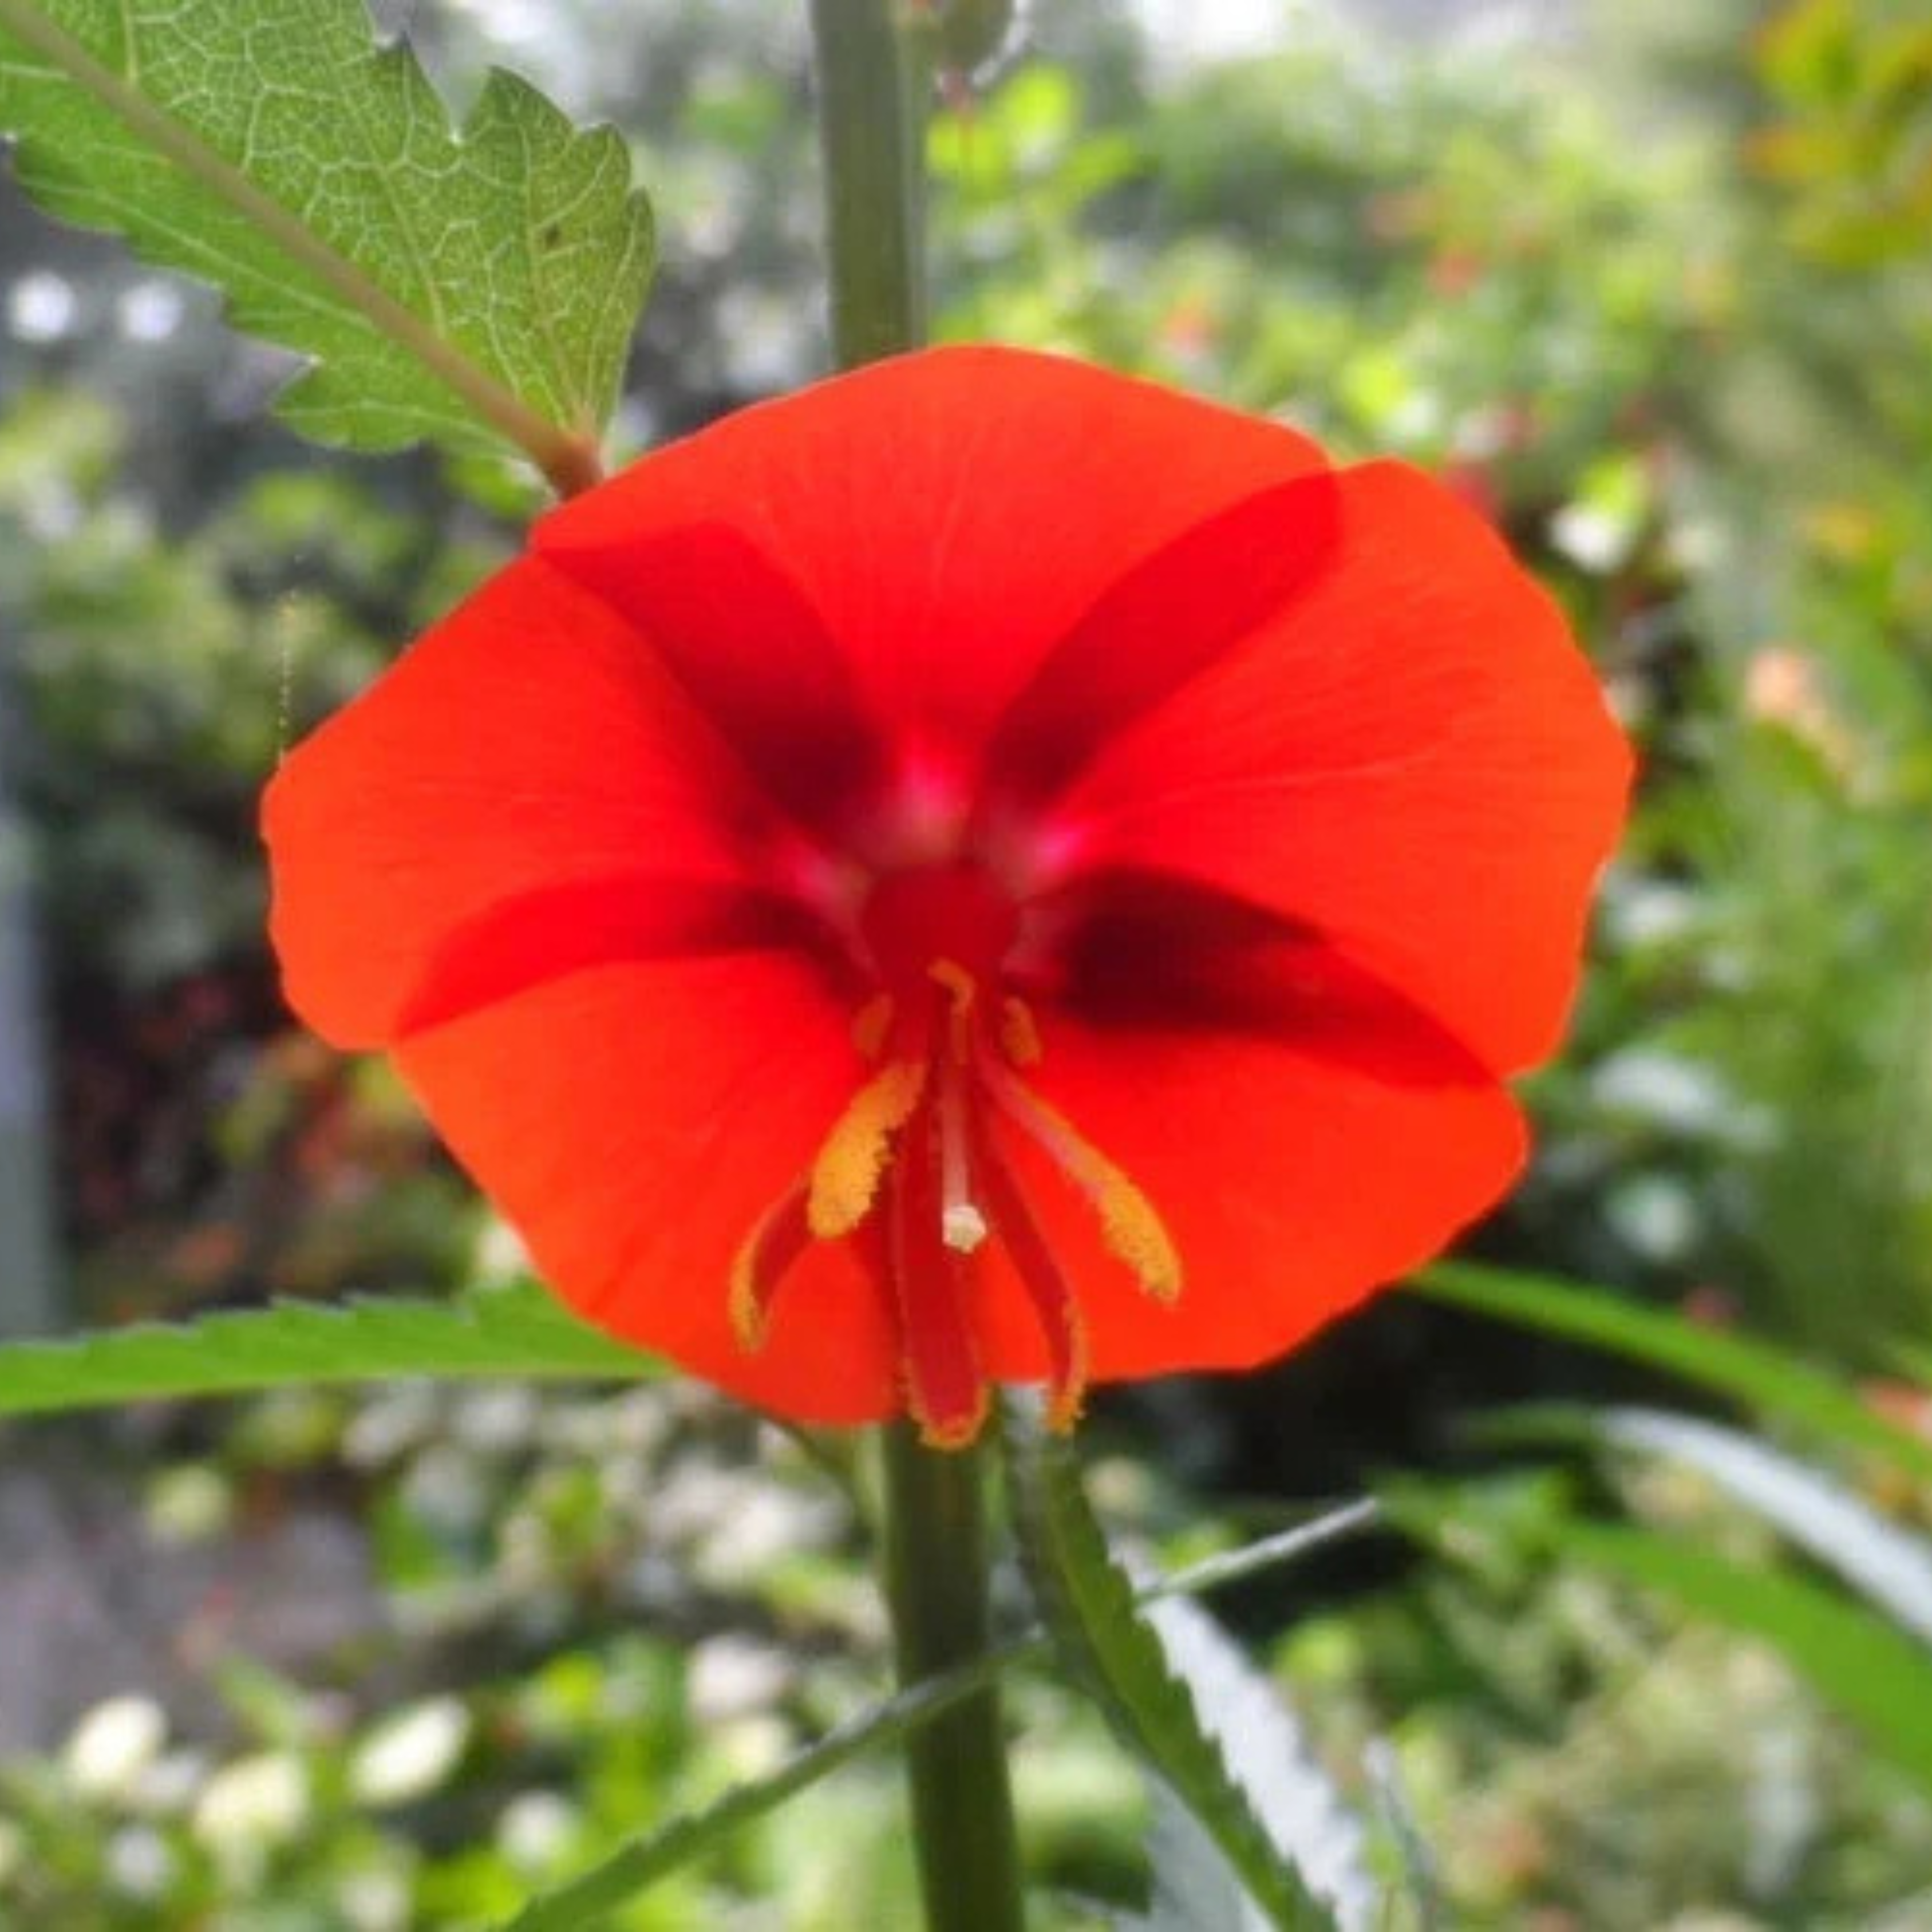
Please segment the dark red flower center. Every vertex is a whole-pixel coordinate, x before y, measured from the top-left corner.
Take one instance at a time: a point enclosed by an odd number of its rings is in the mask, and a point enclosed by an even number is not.
[[[732,1322],[743,1346],[761,1346],[782,1280],[812,1240],[854,1239],[890,1298],[909,1408],[932,1443],[953,1447],[972,1439],[985,1418],[988,1396],[972,1314],[976,1270],[989,1240],[998,1242],[1027,1292],[1048,1346],[1055,1424],[1069,1426],[1078,1415],[1086,1380],[1086,1347],[1078,1304],[1004,1145],[1016,1133],[1037,1148],[1094,1208],[1106,1245],[1158,1299],[1173,1300],[1180,1288],[1180,1259],[1156,1210],[1132,1182],[1033,1089],[1024,1076],[1046,1050],[1031,1009],[1010,986],[1010,967],[1023,928],[1019,908],[990,871],[971,860],[946,860],[884,873],[870,886],[859,909],[854,951],[875,992],[854,1013],[854,1043],[873,1070],[827,1136],[809,1170],[764,1216],[740,1249],[730,1284]]]
[[[970,860],[922,866],[886,874],[874,884],[859,915],[860,934],[868,963],[887,996],[912,1006],[931,992],[930,968],[935,959],[950,959],[978,983],[997,985],[1019,928],[1018,913],[1006,893],[983,867]]]

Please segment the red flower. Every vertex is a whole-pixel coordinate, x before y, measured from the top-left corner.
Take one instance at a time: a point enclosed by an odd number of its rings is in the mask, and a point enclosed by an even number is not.
[[[1292,431],[1066,361],[992,348],[910,356],[746,412],[652,457],[544,520],[526,555],[487,585],[288,760],[266,801],[278,944],[295,1006],[337,1043],[389,1049],[449,1141],[580,1312],[773,1411],[852,1422],[909,1408],[938,1442],[971,1437],[991,1379],[1048,1378],[1063,1421],[1090,1381],[1258,1362],[1427,1257],[1507,1189],[1525,1155],[1523,1126],[1501,1080],[1552,1049],[1573,992],[1587,896],[1622,816],[1628,753],[1553,604],[1446,490],[1396,464],[1338,470]]]

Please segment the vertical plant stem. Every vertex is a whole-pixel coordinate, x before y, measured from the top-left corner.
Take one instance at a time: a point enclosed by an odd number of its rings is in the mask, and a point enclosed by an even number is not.
[[[920,0],[812,0],[825,182],[832,334],[837,360],[843,368],[920,346],[926,332],[924,142],[930,92],[929,25]],[[928,1450],[906,1424],[892,1424],[884,1433],[886,1585],[901,1684],[909,1686],[984,1656],[991,1646],[982,1466],[976,1452]],[[908,1738],[906,1747],[916,1855],[929,1932],[1024,1932],[1024,1915],[1010,1784],[997,1688],[989,1685]]]
[[[991,1646],[982,1472],[977,1450],[934,1450],[924,1447],[908,1424],[894,1424],[884,1433],[887,1581],[902,1684],[908,1686],[983,1655]],[[929,1932],[1022,1932],[1024,1923],[1016,1838],[998,1690],[990,1686],[908,1738],[906,1746],[917,1856]]]
[[[825,178],[833,344],[838,363],[844,368],[920,346],[926,330],[924,149],[930,64],[915,0],[812,0],[820,138]]]

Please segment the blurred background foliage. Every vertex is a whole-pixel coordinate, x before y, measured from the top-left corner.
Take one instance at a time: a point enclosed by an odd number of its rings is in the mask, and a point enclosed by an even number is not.
[[[1640,814],[1608,888],[1572,1049],[1532,1088],[1541,1143],[1529,1184],[1478,1238],[1490,1259],[1612,1282],[1707,1325],[1771,1336],[1909,1430],[1932,1408],[1894,1353],[1932,1326],[1932,28],[1910,0],[1178,8],[1044,0],[935,128],[935,242],[942,331],[1069,350],[1292,418],[1348,454],[1394,451],[1434,466],[1509,534],[1570,610],[1645,755]],[[363,1932],[484,1924],[640,1822],[702,1799],[854,1707],[880,1679],[881,1634],[861,1560],[864,1497],[785,1438],[668,1384],[610,1396],[394,1389],[12,1431],[0,1480],[0,1923]],[[290,1026],[264,951],[254,805],[275,757],[511,549],[535,496],[494,471],[318,453],[265,418],[284,361],[222,332],[212,297],[35,218],[0,178],[0,760],[22,826],[44,994],[64,1319],[98,1322],[289,1295],[466,1285],[516,1263],[382,1069],[338,1060]],[[1178,1558],[1404,1467],[1438,1471],[1424,1556],[1390,1539],[1237,1604],[1342,1792],[1366,1815],[1406,1808],[1437,1856],[1449,1923],[1532,1929],[1932,1924],[1932,1805],[1923,1782],[1872,1752],[1786,1654],[1588,1562],[1550,1526],[1586,1511],[1804,1581],[1810,1560],[1689,1471],[1589,1456],[1490,1469],[1466,1425],[1498,1402],[1626,1393],[1634,1371],[1402,1295],[1266,1377],[1164,1385],[1104,1403],[1091,1437],[1115,1520]],[[634,451],[824,367],[804,33],[795,9],[560,0],[391,0],[453,94],[501,62],[627,133],[658,207],[664,255],[619,427]],[[889,1762],[846,1774],[635,1907],[636,1928],[902,1926],[912,1898]],[[1134,1894],[1140,1798],[1094,1724],[1057,1693],[1022,1681],[1022,1786],[1033,1864],[1069,1927]],[[1876,1465],[1838,1442],[1821,1463],[1890,1522],[1927,1525],[1924,1472]]]

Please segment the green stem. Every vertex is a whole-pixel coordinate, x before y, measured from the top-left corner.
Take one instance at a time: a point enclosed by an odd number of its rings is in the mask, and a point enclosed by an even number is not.
[[[924,144],[930,84],[927,34],[916,22],[918,0],[812,0],[821,146],[825,177],[832,332],[837,362],[845,368],[920,346],[926,332]]]
[[[918,0],[812,0],[835,352],[843,368],[919,347],[926,331],[924,138],[931,88],[930,21]],[[986,1662],[992,1652],[982,1468],[976,1452],[928,1450],[907,1424],[893,1424],[884,1435],[886,1591],[894,1628],[899,1682],[909,1689],[940,1674]],[[1024,1932],[1016,1834],[998,1687],[990,1680],[905,1742],[916,1853],[929,1932]]]
[[[926,1449],[909,1425],[897,1424],[884,1432],[887,1582],[901,1684],[909,1688],[947,1671],[987,1658],[992,1648],[986,1572],[986,1538],[980,1460],[977,1451]],[[922,1896],[929,1932],[1022,1932],[1024,1918],[1016,1838],[998,1689],[990,1683],[905,1741]]]

